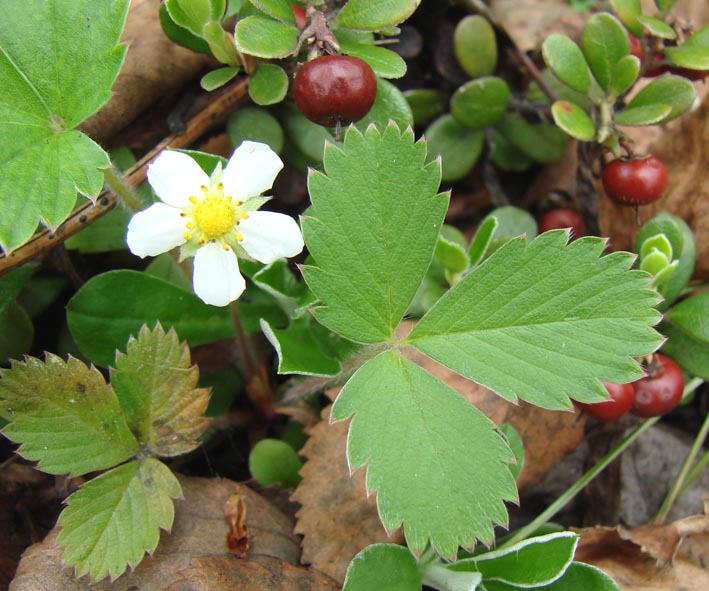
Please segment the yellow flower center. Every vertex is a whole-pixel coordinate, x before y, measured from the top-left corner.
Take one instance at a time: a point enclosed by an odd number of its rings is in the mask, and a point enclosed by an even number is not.
[[[236,220],[230,198],[224,196],[221,190],[216,194],[207,194],[203,200],[195,207],[193,215],[196,223],[202,231],[208,240],[219,238],[228,232],[234,227]]]

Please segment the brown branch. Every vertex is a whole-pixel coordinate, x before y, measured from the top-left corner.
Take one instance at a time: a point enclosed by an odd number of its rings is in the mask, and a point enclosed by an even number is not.
[[[133,188],[137,187],[145,181],[148,163],[161,151],[167,148],[185,148],[195,141],[245,96],[248,85],[248,77],[241,77],[220,91],[214,93],[213,98],[199,111],[188,120],[185,131],[181,134],[173,133],[166,137],[126,172],[125,176],[128,185]],[[67,219],[53,231],[47,228],[37,233],[25,244],[8,254],[0,252],[0,276],[34,258],[44,254],[111,210],[118,203],[117,196],[105,190],[93,201],[88,201],[76,209]]]

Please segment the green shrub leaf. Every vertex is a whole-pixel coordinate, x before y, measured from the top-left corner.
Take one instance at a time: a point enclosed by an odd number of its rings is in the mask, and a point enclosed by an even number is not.
[[[410,17],[419,5],[421,0],[349,0],[342,9],[335,20],[335,26],[347,29],[353,29],[367,31],[379,31],[398,24]]]
[[[498,56],[497,42],[494,30],[488,20],[479,15],[469,15],[462,19],[455,28],[453,41],[455,56],[462,68],[470,77],[475,78],[492,74],[496,68]]]
[[[596,136],[596,130],[594,122],[588,114],[582,108],[575,104],[567,101],[556,101],[552,106],[552,115],[556,124],[569,135],[582,141],[590,141]]]
[[[10,369],[0,369],[0,415],[10,422],[2,431],[8,438],[21,444],[19,451],[25,458],[39,462],[39,468],[47,473],[80,475],[112,467],[136,454],[139,448],[135,438],[130,431],[113,390],[106,383],[101,373],[95,368],[89,368],[79,360],[70,357],[67,363],[57,356],[47,352],[45,361],[30,357],[22,362],[13,362]]]
[[[402,57],[394,52],[383,47],[376,46],[369,44],[363,44],[341,43],[340,48],[343,53],[359,58],[368,63],[377,77],[383,78],[394,79],[403,77],[406,73],[406,64]]]
[[[610,5],[618,17],[628,30],[636,37],[640,38],[643,34],[643,28],[642,24],[638,22],[638,17],[642,15],[642,9],[640,0],[610,0]]]
[[[448,292],[421,320],[409,337],[409,342],[424,353],[464,376],[488,387],[509,400],[520,398],[546,409],[565,409],[570,407],[569,397],[585,402],[601,402],[606,396],[600,380],[622,383],[642,377],[642,372],[632,357],[650,353],[660,345],[659,335],[652,329],[659,316],[653,307],[658,301],[656,293],[649,288],[649,275],[639,271],[629,271],[634,258],[628,253],[618,252],[603,256],[604,241],[589,236],[567,244],[568,234],[560,230],[543,233],[528,245],[523,238],[511,240]]]
[[[268,144],[273,151],[280,154],[284,144],[284,133],[280,123],[273,115],[266,110],[258,107],[246,107],[237,109],[227,122],[227,130],[232,147],[238,147],[243,141],[248,140]]]
[[[249,83],[249,95],[254,102],[259,105],[265,106],[279,103],[284,99],[287,93],[289,85],[288,74],[279,66],[274,64],[262,63],[251,76]]]
[[[634,97],[627,106],[626,110],[657,104],[670,106],[672,111],[660,121],[664,123],[678,117],[687,111],[692,105],[696,96],[696,92],[692,82],[680,76],[667,75],[653,80]]]
[[[235,336],[228,308],[219,308],[207,305],[192,294],[184,291],[172,284],[147,274],[129,270],[115,270],[96,276],[86,283],[67,304],[67,320],[72,336],[83,353],[98,365],[108,366],[113,363],[116,350],[123,349],[130,335],[137,334],[144,323],[153,327],[158,320],[167,328],[172,327],[192,346]]]
[[[348,568],[342,591],[371,591],[375,589],[385,589],[389,591],[421,591],[422,581],[417,562],[409,550],[402,546],[390,544],[375,544],[366,547],[354,557]]]
[[[676,65],[688,69],[704,71],[709,70],[709,46],[684,46],[678,47],[668,47],[665,52],[668,58]]]
[[[375,101],[372,107],[365,117],[355,123],[355,127],[363,133],[371,123],[383,130],[391,120],[401,129],[405,129],[413,124],[413,114],[409,105],[406,99],[401,91],[389,81],[377,78],[377,93]]]
[[[496,128],[511,144],[525,155],[534,160],[541,163],[553,163],[561,159],[568,143],[568,136],[560,129],[551,123],[532,123],[517,115],[506,112],[496,124]]]
[[[510,95],[509,87],[503,79],[491,76],[485,76],[469,82],[459,87],[452,96],[450,105],[452,114],[459,123],[468,127],[479,128],[487,127],[495,123],[506,110]]]
[[[585,57],[597,82],[607,93],[610,89],[614,67],[619,60],[629,53],[630,46],[626,30],[616,18],[607,13],[597,13],[590,17],[586,24],[582,35],[581,46]]]
[[[633,55],[627,55],[620,59],[615,65],[613,69],[611,84],[611,91],[617,96],[627,91],[637,79],[639,74],[641,63],[639,59]]]
[[[578,92],[587,93],[591,85],[591,79],[586,60],[581,50],[576,43],[566,36],[559,34],[553,34],[546,38],[542,46],[543,57],[546,64],[560,80]]]
[[[211,71],[203,76],[200,81],[200,84],[203,89],[207,91],[211,91],[221,87],[234,78],[238,74],[239,69],[235,67],[223,67]]]
[[[655,103],[632,108],[626,108],[615,116],[615,121],[618,125],[635,126],[642,126],[656,124],[665,120],[672,110],[672,106]]]
[[[110,90],[123,61],[126,46],[118,45],[128,6],[128,0],[112,0],[97,4],[91,0],[77,0],[68,4],[57,0],[29,0],[4,6],[0,31],[0,78],[3,82],[0,117],[0,194],[3,204],[3,214],[0,218],[0,247],[7,250],[15,248],[28,240],[40,222],[53,228],[65,220],[73,209],[78,193],[90,197],[97,196],[103,185],[102,169],[109,165],[108,156],[97,144],[74,128],[100,108],[110,98]]]
[[[250,2],[260,10],[271,17],[286,23],[295,24],[296,20],[292,9],[288,0],[250,0]]]
[[[700,293],[684,300],[672,307],[665,315],[665,320],[671,323],[683,331],[689,336],[709,347],[709,293]]]
[[[109,576],[114,579],[123,574],[127,567],[135,567],[142,559],[146,552],[151,552],[157,547],[161,529],[170,530],[174,516],[173,500],[181,495],[181,488],[177,480],[167,467],[157,460],[150,459],[130,462],[103,474],[89,482],[67,499],[67,506],[59,518],[59,524],[63,527],[56,541],[64,547],[63,562],[74,567],[77,578],[87,574],[94,582]]]
[[[390,532],[404,524],[405,537],[411,552],[421,552],[429,541],[437,553],[454,558],[459,546],[472,547],[478,539],[488,543],[494,539],[493,525],[507,522],[507,513],[503,501],[517,498],[516,487],[508,466],[513,459],[511,451],[490,420],[449,387],[412,362],[390,350],[372,359],[358,369],[339,395],[332,409],[332,419],[343,420],[352,416],[347,447],[349,466],[353,470],[367,465],[367,488],[378,493],[378,510],[383,524]],[[426,478],[420,476],[422,466],[426,466]]]
[[[235,30],[235,38],[237,49],[241,52],[258,57],[275,59],[287,57],[296,50],[299,32],[295,24],[289,24],[266,17],[255,15],[244,18],[237,23]]]
[[[483,130],[463,126],[450,113],[440,117],[430,124],[424,133],[426,140],[429,160],[438,156],[441,156],[441,176],[443,181],[453,181],[464,177],[473,167],[482,153],[485,138]]]
[[[658,37],[663,39],[672,40],[676,38],[676,34],[673,28],[663,21],[656,18],[644,15],[637,16],[637,21],[655,37]]]
[[[324,152],[324,173],[311,171],[308,182],[312,203],[309,216],[303,219],[303,231],[306,243],[315,263],[303,268],[303,275],[314,294],[324,304],[313,311],[316,319],[332,330],[354,341],[376,343],[390,338],[416,293],[430,263],[447,205],[447,197],[436,193],[441,178],[438,163],[425,164],[426,150],[422,142],[414,142],[413,132],[409,130],[402,135],[396,125],[390,125],[382,133],[372,126],[363,134],[351,126],[346,133],[343,150],[330,145]]]
[[[209,402],[209,389],[196,388],[199,375],[197,367],[190,364],[190,352],[186,343],[181,343],[173,329],[166,333],[158,323],[154,330],[142,327],[137,338],[131,337],[127,344],[126,353],[118,352],[116,356],[115,370],[111,372],[111,383],[122,408],[131,431],[137,439],[141,447],[158,456],[168,457],[188,452],[200,445],[198,440],[209,424],[202,416]]]

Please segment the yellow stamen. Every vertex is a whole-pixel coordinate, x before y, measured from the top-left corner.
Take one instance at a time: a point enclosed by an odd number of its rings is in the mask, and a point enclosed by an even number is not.
[[[244,239],[243,235],[238,233],[237,232],[236,237],[237,241],[242,242]]]
[[[189,221],[186,223],[186,227],[191,230],[192,229],[193,229],[195,224],[194,223],[193,221]]]
[[[184,239],[188,241],[191,240],[192,236],[193,235],[189,232],[185,232],[183,235]]]
[[[191,203],[196,205],[198,202],[198,201],[197,197],[193,196],[191,196],[190,195],[189,200]]]
[[[225,234],[235,226],[234,214],[231,207],[223,197],[211,194],[209,194],[203,200],[195,209],[193,216],[196,223],[208,239],[219,238]]]
[[[201,185],[200,188],[204,193],[207,193],[209,190],[207,186],[203,185]]]
[[[240,215],[241,219],[245,220],[249,217],[247,213],[243,212]]]

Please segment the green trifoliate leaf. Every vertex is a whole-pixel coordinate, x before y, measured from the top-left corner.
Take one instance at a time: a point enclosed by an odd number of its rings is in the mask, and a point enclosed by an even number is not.
[[[111,383],[126,417],[126,421],[141,447],[158,456],[168,457],[188,452],[200,445],[198,439],[209,424],[202,416],[209,400],[209,389],[196,388],[199,375],[198,368],[190,364],[190,352],[186,343],[180,343],[176,332],[171,329],[167,334],[158,323],[154,330],[142,327],[137,338],[131,337],[126,348],[126,353],[118,352],[116,356],[115,370],[111,372]]]
[[[671,113],[673,107],[663,104],[656,103],[632,108],[626,108],[615,116],[615,121],[618,125],[633,126],[643,126],[656,124],[666,120],[667,116]]]
[[[684,220],[665,212],[661,212],[643,225],[636,239],[636,252],[642,252],[643,246],[646,240],[659,234],[665,236],[672,246],[672,257],[679,262],[669,279],[656,287],[664,299],[657,307],[661,310],[666,309],[685,289],[692,275],[696,260],[696,248],[694,234]]]
[[[310,305],[313,299],[304,282],[298,280],[290,269],[285,259],[280,259],[263,267],[252,275],[252,279],[255,285],[275,299],[289,317],[299,316],[298,308],[302,307],[305,299],[305,306]]]
[[[672,307],[665,315],[665,320],[671,323],[691,337],[709,347],[709,293],[700,293],[684,300]]]
[[[500,78],[492,76],[485,76],[469,82],[458,88],[451,98],[451,113],[458,122],[466,126],[476,128],[483,128],[495,123],[502,115],[506,111],[510,96],[510,91],[506,82]]]
[[[3,214],[0,218],[0,247],[7,250],[15,248],[28,240],[40,222],[49,227],[56,227],[72,212],[78,192],[90,198],[99,194],[103,184],[102,169],[109,165],[108,156],[97,144],[74,128],[101,107],[110,98],[110,89],[122,63],[125,47],[118,44],[128,6],[127,0],[112,0],[97,4],[89,0],[78,0],[69,4],[55,0],[29,0],[21,3],[9,2],[4,5],[0,33],[0,78],[3,82],[0,106],[0,199],[3,204]]]
[[[410,344],[458,373],[490,388],[509,400],[521,398],[544,408],[565,409],[570,407],[569,397],[585,402],[597,402],[607,397],[600,380],[616,383],[624,383],[641,377],[642,372],[632,357],[651,353],[660,345],[659,336],[652,328],[660,316],[653,308],[659,299],[650,287],[647,273],[629,270],[633,262],[632,254],[621,252],[600,256],[606,243],[598,238],[584,237],[568,244],[568,232],[560,230],[543,233],[528,245],[522,238],[511,240],[448,292],[421,320],[409,337]]]
[[[287,93],[289,85],[288,77],[285,71],[281,67],[274,64],[262,63],[251,76],[249,83],[249,95],[254,102],[259,105],[265,106],[279,103],[284,99]]]
[[[498,428],[499,432],[503,435],[514,454],[516,463],[510,465],[510,470],[514,478],[517,479],[523,468],[525,461],[524,444],[522,439],[517,430],[510,423],[503,423]]]
[[[552,115],[556,124],[569,135],[582,141],[590,141],[596,136],[596,130],[594,122],[588,114],[580,107],[572,102],[564,101],[556,101],[552,106]]]
[[[638,77],[641,64],[640,60],[635,55],[627,55],[622,58],[615,64],[612,75],[611,86],[611,92],[617,96],[629,90]]]
[[[430,263],[448,202],[447,197],[437,193],[441,170],[437,163],[425,164],[426,150],[424,142],[414,142],[413,132],[408,130],[402,134],[395,125],[390,125],[382,133],[372,126],[363,134],[351,126],[346,133],[343,150],[330,145],[324,152],[324,173],[310,171],[308,185],[313,205],[303,223],[304,238],[316,264],[303,268],[303,275],[310,288],[323,305],[314,311],[315,318],[336,333],[359,342],[375,343],[390,339],[412,300]]]
[[[494,30],[488,20],[479,15],[469,15],[462,19],[455,28],[453,41],[455,55],[462,68],[470,77],[475,78],[492,74],[496,68],[498,55],[497,43]]]
[[[626,30],[616,18],[607,13],[597,13],[589,18],[583,32],[581,42],[581,48],[595,78],[601,87],[607,92],[609,91],[614,67],[619,60],[629,53],[630,46]]]
[[[313,333],[314,328],[309,318],[305,317],[293,321],[286,329],[277,329],[264,320],[261,320],[261,329],[264,335],[275,349],[278,357],[278,374],[294,374],[318,376],[334,376],[339,374],[341,370],[340,363],[323,352]]]
[[[96,276],[86,283],[67,304],[67,320],[72,336],[83,353],[98,365],[107,366],[113,364],[116,349],[123,349],[131,334],[137,334],[144,323],[153,327],[158,320],[167,327],[173,327],[192,346],[235,336],[228,308],[216,308],[205,304],[195,296],[165,281],[144,273],[128,270],[116,270]]]
[[[166,0],[165,5],[169,15],[174,23],[195,35],[201,37],[204,26],[209,22],[221,20],[224,10],[224,2],[208,0]]]
[[[254,15],[241,20],[236,24],[235,35],[236,47],[241,52],[258,57],[274,59],[283,58],[292,54],[296,50],[299,31],[295,25],[288,24],[266,17]]]
[[[368,63],[377,77],[383,78],[394,79],[403,77],[406,73],[406,64],[402,57],[394,52],[383,47],[376,46],[369,44],[359,44],[341,43],[340,48],[343,53],[359,58]]]
[[[578,92],[587,93],[591,85],[591,79],[586,60],[581,50],[576,43],[566,36],[559,34],[553,34],[546,38],[542,46],[543,57],[546,64],[560,80]]]
[[[59,524],[63,527],[56,541],[64,547],[63,562],[74,567],[77,578],[88,574],[91,580],[97,581],[109,576],[112,580],[120,576],[129,567],[133,568],[140,562],[146,552],[151,552],[157,547],[161,529],[170,530],[174,516],[173,500],[181,495],[180,484],[170,470],[159,461],[150,458],[140,462],[134,461],[107,472],[89,482],[67,499],[67,506],[59,518]]]
[[[560,129],[549,123],[532,123],[517,115],[511,113],[505,113],[495,126],[511,144],[525,155],[540,163],[553,163],[561,159],[568,143],[568,136]]]
[[[476,266],[484,257],[490,245],[498,226],[498,219],[494,216],[488,216],[479,226],[470,245],[468,253],[471,268]]]
[[[654,105],[666,105],[672,108],[669,114],[660,121],[663,123],[669,121],[685,113],[692,105],[696,96],[696,92],[692,82],[680,76],[667,75],[653,80],[636,95],[627,106],[627,110]]]
[[[559,532],[527,539],[510,547],[482,554],[473,558],[461,560],[449,566],[449,570],[481,572],[484,581],[493,580],[525,588],[538,587],[549,584],[560,578],[571,564],[579,538],[577,534],[570,532]]]
[[[679,47],[668,47],[665,52],[668,58],[676,65],[688,69],[704,71],[709,70],[709,46],[693,46],[687,47],[686,45]]]
[[[412,362],[390,350],[370,360],[356,372],[340,393],[332,409],[332,419],[342,420],[352,416],[347,446],[349,466],[353,470],[367,465],[366,487],[377,494],[379,515],[385,528],[392,531],[403,524],[408,547],[414,552],[421,552],[429,542],[438,553],[448,557],[455,557],[458,546],[471,547],[476,541],[491,542],[494,536],[493,525],[507,522],[507,513],[503,501],[514,499],[517,493],[508,465],[513,459],[512,453],[489,419],[449,387]]]
[[[562,577],[550,585],[544,588],[544,591],[578,591],[582,590],[595,591],[621,591],[613,579],[602,570],[592,565],[579,562],[572,562]],[[490,591],[496,591],[491,588]]]
[[[302,479],[298,472],[303,465],[293,448],[283,441],[275,439],[263,439],[254,446],[249,455],[249,469],[252,475],[262,487],[278,484],[284,488],[295,487]]]
[[[179,25],[172,19],[165,3],[160,5],[159,14],[160,23],[163,31],[170,40],[179,45],[200,53],[211,54],[211,51],[207,42],[187,29]]]
[[[335,21],[337,27],[367,31],[379,31],[398,24],[410,17],[418,6],[421,0],[349,0],[339,13]]]
[[[271,17],[286,23],[295,24],[296,20],[292,9],[288,0],[250,0],[250,2],[260,10]]]
[[[256,107],[245,107],[237,110],[229,119],[227,123],[227,130],[231,145],[236,147],[246,140],[265,143],[276,153],[281,153],[284,142],[284,132],[278,120],[266,110]]]
[[[618,17],[628,30],[636,37],[641,37],[643,33],[643,26],[638,21],[638,16],[642,15],[642,9],[640,0],[610,0],[610,5]]]
[[[426,139],[429,159],[441,156],[441,178],[445,181],[452,181],[461,179],[470,171],[477,161],[481,154],[484,146],[484,130],[476,129],[463,126],[449,113],[438,118],[425,130],[424,135]]]
[[[667,339],[661,351],[675,360],[687,373],[705,380],[709,380],[709,343],[698,339],[671,323],[664,323],[660,326],[660,330]]]
[[[646,29],[650,32],[652,36],[664,39],[671,40],[675,39],[677,35],[673,28],[663,21],[653,17],[642,15],[637,17],[637,21]]]
[[[342,591],[370,591],[374,589],[385,589],[389,591],[421,591],[422,581],[417,562],[408,549],[401,546],[390,544],[374,544],[365,548],[354,557],[348,568]]]
[[[234,78],[239,72],[238,68],[234,67],[223,67],[212,71],[203,76],[200,81],[200,84],[203,89],[207,91],[211,91],[221,87]]]
[[[503,206],[494,209],[485,219],[483,225],[490,219],[495,219],[496,224],[488,246],[488,254],[490,254],[498,249],[508,241],[519,236],[523,236],[528,240],[533,239],[537,234],[537,223],[535,219],[527,210],[513,206]]]
[[[80,475],[114,466],[130,458],[138,452],[138,444],[129,429],[113,390],[108,386],[100,372],[71,357],[67,363],[57,356],[47,352],[45,362],[29,357],[23,362],[14,362],[9,369],[0,370],[0,415],[10,422],[2,432],[10,439],[20,444],[19,453],[29,460],[38,461],[40,469],[48,473]]]

